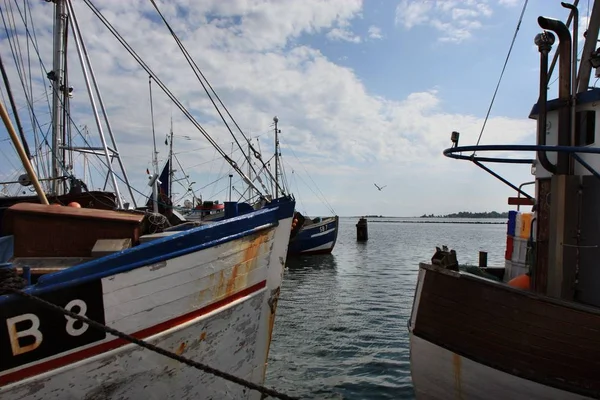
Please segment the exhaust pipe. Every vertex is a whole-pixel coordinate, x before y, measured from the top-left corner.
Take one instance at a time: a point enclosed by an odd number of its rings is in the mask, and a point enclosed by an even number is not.
[[[571,81],[572,67],[571,63],[572,45],[571,35],[569,30],[564,23],[558,20],[539,16],[538,19],[539,26],[543,29],[555,32],[559,39],[559,99],[561,103],[559,107],[558,142],[558,146],[570,146],[570,125]],[[569,174],[570,170],[569,165],[570,155],[563,152],[557,153],[557,164],[555,169],[557,174]],[[544,85],[544,97],[546,97],[547,90],[545,86],[547,81],[544,81],[539,83]],[[545,125],[542,133],[543,133],[545,145]],[[547,64],[547,53],[546,55],[546,66]],[[542,52],[542,59],[544,57]]]
[[[537,141],[538,145],[546,145],[547,107],[547,93],[548,71],[548,55],[555,41],[555,36],[550,32],[544,32],[536,35],[534,42],[538,47],[540,54],[540,81],[538,105],[537,134]],[[556,166],[550,162],[545,151],[540,150],[536,153],[543,168],[553,174],[556,173]]]

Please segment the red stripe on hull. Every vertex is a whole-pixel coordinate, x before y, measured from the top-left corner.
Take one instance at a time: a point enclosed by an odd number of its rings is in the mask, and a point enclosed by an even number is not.
[[[118,338],[116,339],[57,358],[24,368],[24,369],[0,376],[0,387],[33,376],[74,363],[123,346],[131,342]],[[230,296],[189,313],[161,323],[134,333],[129,335],[139,339],[144,339],[195,319],[216,310],[253,293],[258,291],[266,286],[266,279]]]

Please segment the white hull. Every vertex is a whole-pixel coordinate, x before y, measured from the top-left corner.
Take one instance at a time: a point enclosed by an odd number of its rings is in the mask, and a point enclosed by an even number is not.
[[[507,400],[511,399],[544,400],[565,400],[592,399],[547,386],[500,371],[475,362],[429,342],[410,333],[410,356],[411,372],[416,398],[420,400],[446,400],[451,399],[480,400]]]
[[[263,383],[274,318],[274,311],[282,279],[292,218],[286,218],[274,227],[212,247],[101,279],[103,307],[106,325],[146,340],[160,347],[256,383]],[[0,375],[0,399],[73,399],[94,398],[161,399],[260,398],[260,394],[149,351],[107,335],[105,339],[4,371]],[[43,334],[45,326],[38,328]]]

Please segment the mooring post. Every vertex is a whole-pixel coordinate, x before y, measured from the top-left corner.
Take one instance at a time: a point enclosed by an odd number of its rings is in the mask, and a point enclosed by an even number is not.
[[[356,225],[357,231],[357,241],[367,241],[368,239],[368,232],[367,219],[363,217],[361,217]]]
[[[480,251],[479,254],[479,267],[482,268],[487,268],[487,252],[484,251]]]

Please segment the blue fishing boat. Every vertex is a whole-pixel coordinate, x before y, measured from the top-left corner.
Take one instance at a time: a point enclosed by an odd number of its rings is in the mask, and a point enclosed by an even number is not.
[[[297,211],[294,213],[294,222],[287,254],[290,255],[306,255],[329,254],[332,252],[337,240],[339,219],[337,215],[325,217],[307,218]],[[275,186],[274,195],[278,197],[279,179],[283,172],[283,165],[280,160],[281,156],[279,137],[281,131],[278,127],[278,117],[273,118],[274,125],[275,153],[273,157],[274,161],[274,178]],[[329,206],[333,214],[335,214],[334,210]],[[284,177],[283,182],[287,181]]]
[[[319,217],[312,219],[305,218],[297,211],[294,218],[300,223],[300,228],[295,236],[291,237],[288,250],[288,255],[305,255],[328,254],[332,252],[337,240],[339,216],[335,216],[323,218]]]

